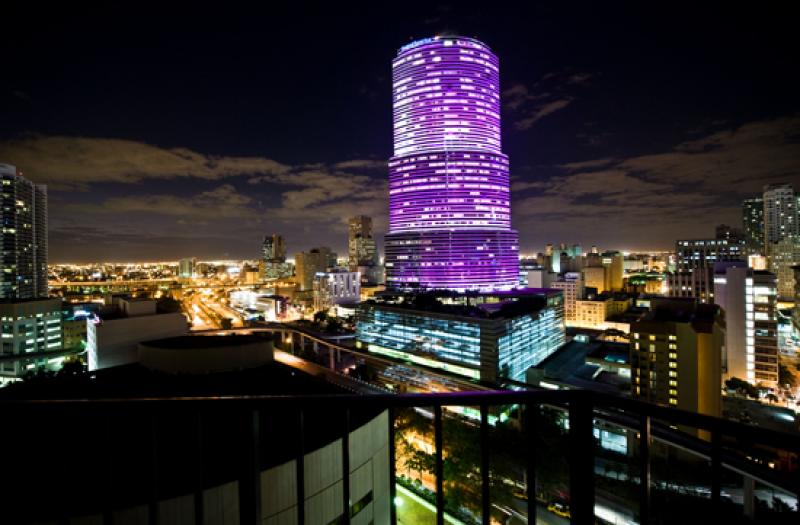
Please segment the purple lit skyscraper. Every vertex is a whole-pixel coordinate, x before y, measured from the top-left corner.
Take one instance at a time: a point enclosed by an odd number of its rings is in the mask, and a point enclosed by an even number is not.
[[[396,289],[500,290],[513,288],[518,282],[518,235],[511,227],[508,157],[501,152],[499,77],[498,59],[483,42],[463,37],[434,37],[416,41],[401,48],[393,64],[394,155],[390,160],[390,230],[385,239],[387,286]]]

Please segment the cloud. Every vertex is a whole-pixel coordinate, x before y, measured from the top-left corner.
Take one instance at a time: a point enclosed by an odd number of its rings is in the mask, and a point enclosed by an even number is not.
[[[167,179],[185,177],[204,179],[217,179],[246,174],[283,173],[290,169],[287,165],[265,157],[235,157],[206,155],[184,148],[163,148],[137,141],[109,138],[32,135],[0,142],[0,159],[15,165],[35,182],[50,184],[57,188],[82,187],[97,182],[135,183],[147,179]]]
[[[258,212],[252,205],[253,199],[237,191],[235,187],[229,184],[224,184],[214,189],[187,196],[164,194],[154,194],[138,196],[112,197],[96,205],[78,204],[66,205],[69,210],[86,213],[140,214],[141,213],[180,217],[179,224],[197,224],[197,219],[209,219],[251,218],[257,216]]]
[[[570,92],[572,87],[586,84],[593,76],[588,73],[572,73],[565,71],[556,73],[548,73],[544,75],[530,88],[522,84],[515,84],[503,92],[504,107],[518,113],[514,122],[515,128],[521,130],[530,129],[536,123],[543,118],[567,107],[577,98]]]
[[[517,183],[514,207],[515,225],[522,230],[528,227],[550,232],[555,242],[583,234],[599,243],[603,240],[619,243],[621,239],[638,239],[637,244],[652,247],[670,247],[677,238],[712,236],[715,224],[741,222],[741,201],[761,191],[764,183],[800,181],[800,115],[778,119],[752,122],[678,144],[666,152],[616,159],[604,158],[561,164],[562,174],[541,181]]]

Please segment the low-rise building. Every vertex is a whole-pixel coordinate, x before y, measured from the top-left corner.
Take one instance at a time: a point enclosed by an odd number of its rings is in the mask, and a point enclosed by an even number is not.
[[[327,311],[337,305],[344,304],[351,304],[359,302],[360,298],[361,276],[359,272],[354,272],[338,270],[337,271],[321,272],[315,275],[313,286],[314,308],[317,311]]]
[[[29,370],[52,365],[60,365],[61,359],[55,358],[58,362],[51,362],[46,353],[61,351],[62,345],[61,298],[41,298],[24,300],[8,299],[0,301],[0,320],[2,344],[0,355],[0,385],[17,380]],[[26,354],[38,356],[30,359],[17,359],[17,357]]]
[[[359,305],[357,313],[357,347],[370,352],[488,382],[501,382],[504,378],[525,381],[525,371],[551,354],[565,342],[565,330],[563,318],[563,296],[560,291],[551,289],[526,289],[510,291],[468,295],[446,292],[404,296],[387,294]]]
[[[188,323],[184,314],[179,312],[171,313],[157,313],[156,301],[151,299],[116,297],[106,311],[87,320],[87,353],[89,371],[136,362],[138,359],[137,346],[140,342],[188,334]]]

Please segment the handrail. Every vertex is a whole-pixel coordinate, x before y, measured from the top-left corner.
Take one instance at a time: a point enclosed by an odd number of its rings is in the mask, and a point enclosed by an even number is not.
[[[106,407],[110,405],[121,405],[144,408],[173,406],[187,404],[219,403],[244,408],[256,408],[260,405],[279,404],[283,406],[300,408],[341,406],[356,407],[421,407],[520,404],[567,404],[575,402],[591,402],[596,409],[612,408],[709,431],[713,431],[748,439],[760,444],[790,449],[800,453],[800,435],[766,428],[752,426],[744,423],[612,395],[584,390],[532,390],[519,391],[482,391],[468,392],[358,395],[350,394],[289,396],[285,395],[217,396],[200,397],[79,399],[37,399],[20,400],[0,399],[0,409],[34,409],[56,406],[61,410],[66,408],[79,409]]]

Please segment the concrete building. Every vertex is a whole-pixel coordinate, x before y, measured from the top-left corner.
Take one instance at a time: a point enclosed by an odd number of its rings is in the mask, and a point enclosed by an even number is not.
[[[724,317],[724,346],[722,354],[725,378],[737,377],[753,384],[761,384],[768,387],[775,387],[778,383],[778,369],[779,365],[776,300],[777,292],[775,275],[768,272],[749,269],[744,263],[739,264],[732,263],[718,266],[714,281],[716,302],[721,307]]]
[[[714,272],[714,265],[719,262],[740,261],[744,259],[743,246],[739,241],[733,242],[723,239],[700,239],[696,240],[677,240],[676,245],[676,270],[668,276],[668,289],[670,297],[685,297],[694,298],[703,303],[714,303],[714,288],[713,284]]]
[[[707,304],[697,304],[692,298],[676,301],[667,300],[654,303],[649,314],[631,325],[630,353],[632,395],[636,398],[660,404],[719,417],[721,413],[721,356],[723,336],[718,323],[719,306]]]
[[[3,270],[0,274],[0,300],[4,299],[15,300],[48,297],[48,278],[47,193],[46,186],[35,184],[22,176],[15,166],[0,163],[0,180],[2,186],[0,214],[2,218],[2,251],[0,251],[0,262]]]
[[[114,297],[105,312],[87,320],[87,353],[89,370],[96,370],[131,363],[137,361],[137,344],[144,341],[182,335],[188,333],[188,322],[183,313],[157,313],[155,300],[123,297]]]
[[[38,357],[24,360],[4,360],[0,365],[0,385],[16,380],[28,371],[41,367],[60,365],[60,361],[52,361],[46,354],[50,352],[57,352],[62,349],[61,298],[41,298],[30,300],[0,300],[0,325],[2,329],[2,357],[30,354]]]
[[[624,264],[624,257],[622,253],[615,251],[607,251],[601,255],[603,267],[606,269],[605,276],[605,290],[615,291],[621,291],[623,288]]]
[[[327,311],[336,305],[357,303],[360,299],[361,277],[359,272],[342,271],[318,272],[314,279],[313,287],[314,295],[314,309],[317,311]]]
[[[372,217],[360,215],[348,219],[348,265],[350,272],[360,272],[363,284],[376,284],[382,281],[380,263],[375,240],[373,234]]]
[[[580,273],[571,273],[565,273],[563,278],[557,281],[550,282],[548,287],[561,290],[564,297],[564,303],[565,321],[570,322],[575,321],[577,316],[576,305],[576,301],[583,297],[584,293],[584,288]]]
[[[607,290],[608,290],[606,276],[607,270],[602,266],[585,266],[582,271],[584,287],[587,288],[592,288],[596,289],[597,293],[602,293]]]
[[[575,319],[567,324],[570,326],[598,330],[605,330],[612,327],[607,321],[612,317],[623,313],[631,307],[632,302],[631,298],[624,294],[614,295],[616,294],[603,293],[576,300],[575,305]]]
[[[477,380],[500,383],[505,377],[524,382],[526,370],[538,363],[564,344],[563,296],[559,290],[525,290],[481,294],[467,297],[455,295],[388,295],[359,304],[357,315],[356,348],[410,363],[439,369]]]
[[[300,252],[295,255],[295,279],[299,286],[299,291],[309,291],[313,290],[314,279],[317,273],[325,272],[330,268],[336,267],[336,254],[327,247],[312,248],[307,252]]]
[[[742,208],[743,227],[745,246],[745,251],[747,255],[764,255],[764,203],[762,197],[744,200]]]
[[[542,268],[538,268],[527,271],[526,286],[532,288],[549,288],[552,283],[558,279],[558,274]]]

